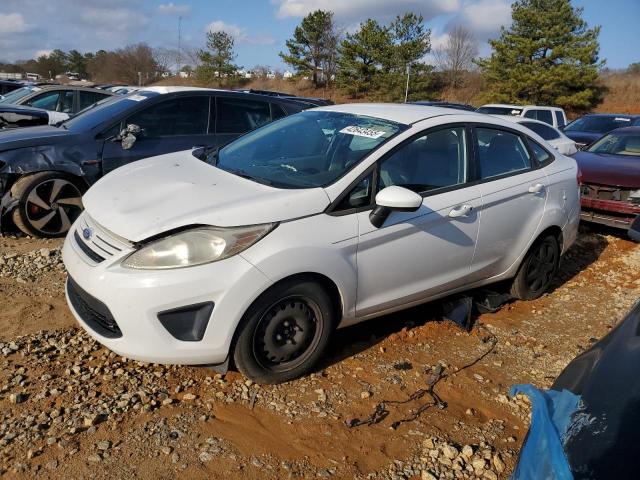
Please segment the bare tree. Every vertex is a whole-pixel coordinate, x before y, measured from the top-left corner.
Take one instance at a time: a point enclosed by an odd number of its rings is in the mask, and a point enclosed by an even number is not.
[[[158,66],[159,72],[163,74],[166,73],[170,73],[171,71],[178,63],[180,55],[177,49],[166,48],[164,47],[161,47],[153,49],[153,56],[155,61]]]
[[[434,49],[434,55],[437,67],[445,73],[449,87],[456,88],[462,86],[465,74],[473,67],[473,60],[478,54],[478,48],[477,43],[471,31],[462,26],[458,26],[450,32],[446,41],[441,47]]]

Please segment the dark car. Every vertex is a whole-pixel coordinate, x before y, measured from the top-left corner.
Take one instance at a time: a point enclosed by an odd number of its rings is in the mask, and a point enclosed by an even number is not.
[[[582,148],[592,143],[610,131],[620,128],[640,125],[640,115],[610,114],[589,114],[575,120],[564,127],[563,132],[570,138],[576,142],[578,148]]]
[[[464,104],[452,102],[442,101],[416,101],[411,103],[418,105],[433,106],[456,109],[467,111],[476,111],[476,108],[468,104]]]
[[[234,89],[233,91],[258,94],[262,95],[280,97],[278,98],[288,99],[303,103],[307,103],[310,107],[313,106],[325,106],[335,104],[331,100],[315,97],[304,97],[298,96],[288,93],[268,90],[250,89]]]
[[[105,174],[121,166],[140,159],[197,147],[217,148],[224,145],[246,132],[272,121],[308,108],[308,104],[291,99],[228,91],[182,87],[152,87],[126,96],[111,97],[57,126],[42,126],[0,131],[0,219],[9,215],[19,228],[30,235],[52,237],[63,235],[82,209],[81,196],[87,188]]]
[[[27,85],[13,91],[4,96],[0,101],[0,128],[17,128],[26,126],[43,125],[55,123],[64,120],[101,100],[114,95],[114,93],[85,87],[57,85],[40,86],[36,85]],[[15,107],[20,107],[17,111]]]
[[[0,98],[5,95],[23,86],[22,82],[14,80],[0,80]]]
[[[576,153],[574,157],[580,169],[582,179],[581,190],[582,220],[628,229],[631,223],[640,212],[640,204],[634,203],[633,198],[640,195],[640,127],[627,127],[610,132],[583,151]]]
[[[531,425],[517,465],[511,478],[515,480],[534,479],[629,479],[638,478],[638,469],[634,460],[640,457],[640,376],[638,370],[640,359],[640,303],[637,302],[628,315],[606,336],[572,361],[557,378],[550,390],[542,391],[528,385],[514,387],[513,393],[526,393],[532,401]]]

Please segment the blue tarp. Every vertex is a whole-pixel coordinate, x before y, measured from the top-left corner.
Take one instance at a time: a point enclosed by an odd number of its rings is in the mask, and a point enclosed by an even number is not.
[[[580,397],[567,390],[560,391],[549,390],[543,391],[529,384],[513,385],[509,395],[524,394],[529,398],[532,404],[531,425],[526,439],[521,451],[518,463],[512,475],[512,480],[572,480],[573,476],[563,448],[562,439],[570,426],[573,413],[577,410],[580,402]]]

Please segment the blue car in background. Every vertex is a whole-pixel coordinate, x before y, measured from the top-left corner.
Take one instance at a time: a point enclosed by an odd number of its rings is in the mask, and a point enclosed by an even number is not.
[[[0,131],[0,219],[10,219],[22,232],[39,237],[55,237],[64,235],[82,210],[82,195],[86,189],[104,175],[121,166],[140,159],[193,148],[219,148],[245,133],[272,121],[314,106],[307,99],[287,98],[249,93],[187,87],[151,87],[123,97],[119,96],[111,97],[86,109],[70,119],[58,124]]]

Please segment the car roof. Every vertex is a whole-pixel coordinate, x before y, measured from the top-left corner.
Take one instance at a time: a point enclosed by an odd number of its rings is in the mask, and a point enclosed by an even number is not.
[[[619,117],[633,119],[640,118],[640,115],[636,114],[625,114],[605,113],[590,113],[583,116],[596,117],[605,117],[609,118],[614,117]],[[625,128],[627,127],[622,127]]]
[[[512,122],[519,123],[535,123],[547,126],[555,129],[555,127],[546,122],[535,119],[530,118],[511,115],[492,115],[492,116],[508,120]]]
[[[440,107],[411,104],[375,103],[351,103],[336,105],[326,106],[315,108],[314,111],[330,111],[357,115],[368,116],[390,121],[405,124],[412,124],[430,118],[442,115],[478,115],[473,112]]]
[[[540,105],[527,105],[505,104],[501,104],[496,103],[492,104],[485,104],[478,108],[486,107],[507,108],[519,109],[532,108],[541,108],[555,110],[563,110],[559,107],[548,106]]]
[[[148,87],[143,87],[137,91],[142,92],[147,91],[154,92],[160,94],[176,93],[180,92],[195,91],[219,91],[228,92],[229,90],[206,88],[199,87],[177,86],[152,86]]]

